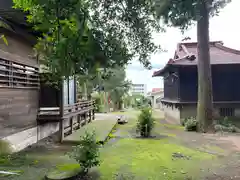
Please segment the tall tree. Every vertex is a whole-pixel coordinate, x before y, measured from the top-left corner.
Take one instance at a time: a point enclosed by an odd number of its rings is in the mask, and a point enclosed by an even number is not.
[[[113,67],[117,65],[122,66],[129,62],[134,57],[144,64],[145,67],[150,67],[149,56],[160,48],[152,42],[152,32],[161,30],[155,18],[156,13],[153,8],[151,1],[145,0],[87,0],[68,0],[13,0],[15,4],[15,8],[20,8],[28,13],[28,21],[33,24],[35,29],[43,33],[38,42],[37,48],[38,52],[42,54],[42,62],[46,64],[49,69],[58,77],[63,76],[68,76],[80,73],[84,74],[91,68],[97,69],[96,64],[105,68]]]
[[[156,0],[155,6],[159,18],[164,20],[167,25],[178,27],[183,31],[187,29],[191,25],[195,22],[197,22],[197,38],[198,44],[197,48],[198,52],[198,98],[197,115],[197,119],[199,123],[199,129],[201,132],[212,131],[213,113],[213,107],[212,86],[211,67],[210,63],[209,42],[209,17],[215,15],[219,13],[220,8],[224,7],[231,0]]]
[[[117,69],[113,69],[112,72],[112,76],[105,81],[104,81],[103,85],[104,84],[105,91],[108,92],[110,98],[113,103],[114,109],[117,110],[121,109],[122,107],[124,95],[127,94],[130,88],[130,86],[131,82],[125,79],[126,77],[125,69],[123,68],[119,68]]]

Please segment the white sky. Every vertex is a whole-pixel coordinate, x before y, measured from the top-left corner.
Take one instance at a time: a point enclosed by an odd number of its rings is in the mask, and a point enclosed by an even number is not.
[[[131,65],[127,68],[127,78],[134,83],[143,83],[147,84],[148,91],[151,91],[152,88],[163,87],[163,83],[162,78],[158,77],[151,78],[153,72],[163,67],[170,58],[172,58],[176,47],[177,43],[181,41],[184,37],[189,36],[191,39],[191,41],[196,41],[196,27],[192,27],[192,28],[185,32],[184,35],[176,28],[168,28],[166,32],[167,33],[163,33],[154,35],[154,41],[162,46],[162,47],[168,51],[165,53],[159,53],[151,56],[151,62],[155,67],[151,70],[147,70],[143,69],[139,62],[133,61]],[[230,48],[240,49],[240,24],[237,18],[240,17],[240,9],[239,11],[240,4],[240,0],[232,0],[232,2],[222,9],[219,15],[211,19],[210,20],[210,40],[214,41],[219,40],[223,41],[225,46],[232,47]]]

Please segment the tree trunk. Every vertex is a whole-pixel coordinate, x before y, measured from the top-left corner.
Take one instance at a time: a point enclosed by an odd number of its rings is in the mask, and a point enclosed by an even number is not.
[[[197,48],[198,52],[198,96],[197,115],[197,119],[199,123],[199,125],[198,130],[202,132],[212,131],[213,117],[213,107],[212,86],[211,66],[210,62],[209,43],[209,12],[208,7],[206,3],[207,2],[203,0],[201,5],[199,6],[199,10],[200,18],[197,22],[197,38],[198,44]]]

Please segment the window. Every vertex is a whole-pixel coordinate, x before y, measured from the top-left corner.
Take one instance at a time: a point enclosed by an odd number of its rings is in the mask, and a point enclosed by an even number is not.
[[[39,88],[39,73],[38,68],[28,66],[23,64],[17,63],[7,60],[4,59],[0,59],[0,87],[4,87],[21,88]]]
[[[219,114],[220,112],[220,116],[225,117],[230,117],[234,116],[234,110],[236,109],[232,108],[220,108],[219,112],[220,110]]]

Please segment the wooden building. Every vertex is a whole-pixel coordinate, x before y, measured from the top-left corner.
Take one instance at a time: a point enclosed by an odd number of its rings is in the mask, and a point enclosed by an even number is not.
[[[39,65],[36,56],[34,56],[33,47],[36,42],[34,32],[30,31],[24,22],[23,14],[13,15],[11,8],[11,1],[0,1],[0,16],[5,23],[9,25],[9,29],[0,28],[0,34],[6,37],[8,44],[5,44],[1,38],[0,43],[0,138],[31,128],[37,125],[36,119],[38,110],[39,73]]]
[[[162,76],[164,80],[164,97],[161,101],[163,105],[166,118],[174,120],[178,122],[182,119],[196,116],[196,112],[198,93],[198,86],[197,63],[198,59],[197,54],[197,43],[193,42],[189,43],[178,43],[173,59],[170,59],[163,69],[154,72],[153,77]],[[240,51],[226,47],[225,47],[221,41],[216,41],[214,42],[210,42],[210,58],[212,73],[213,98],[214,108],[214,113],[216,118],[221,117],[240,117],[240,82],[238,79],[240,76]]]
[[[73,130],[79,128],[82,124],[90,121],[94,116],[94,101],[86,101],[77,103],[76,94],[76,80],[73,78],[67,78],[61,82],[59,87],[57,88],[47,85],[42,81],[40,81],[40,65],[37,57],[33,51],[33,47],[36,43],[40,33],[33,31],[32,26],[27,23],[26,22],[25,14],[18,10],[12,10],[12,0],[5,0],[0,2],[0,18],[9,25],[9,29],[0,28],[0,34],[4,34],[8,42],[8,46],[0,39],[0,138],[9,141],[13,146],[13,150],[18,151],[56,132],[60,132],[60,141],[66,135],[73,132]]]

